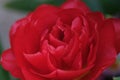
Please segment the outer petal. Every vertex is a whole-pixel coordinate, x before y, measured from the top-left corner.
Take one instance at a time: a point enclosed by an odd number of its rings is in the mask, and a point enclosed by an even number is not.
[[[64,10],[60,10],[57,14],[60,18],[60,19],[63,23],[68,25],[71,26],[72,21],[77,17],[82,16],[80,15],[84,15],[83,12],[78,9],[62,9]]]
[[[33,67],[34,66],[40,73],[45,74],[49,73],[56,69],[52,64],[49,57],[49,53],[48,52],[46,53],[38,53],[40,52],[33,54],[24,54],[25,56],[28,61],[29,63],[30,61],[30,65],[31,63]]]
[[[98,29],[97,33],[99,31],[103,25],[101,24],[103,24],[105,19],[103,14],[99,12],[91,12],[87,14],[87,19],[89,22],[89,26],[90,34],[94,34],[94,29]]]
[[[120,19],[113,19],[114,29],[115,27],[115,31],[116,35],[115,33],[116,37],[115,35],[116,39],[115,37],[116,42],[115,40],[116,44],[115,42],[116,46],[116,47],[118,54],[120,51]]]
[[[19,67],[17,66],[15,57],[11,50],[12,49],[7,49],[9,50],[4,51],[2,55],[2,61],[1,59],[2,65],[2,67],[6,70],[10,71],[11,74],[16,77],[21,78],[22,77],[21,72]]]
[[[100,25],[102,24],[104,19],[105,19],[103,14],[100,12],[91,12],[87,14],[88,20],[89,18],[93,20]]]
[[[25,18],[21,20],[20,20],[14,25],[13,26],[10,33],[11,42],[12,48],[16,56],[17,62],[18,60],[18,64],[19,66],[21,65],[25,65],[29,66],[29,63],[28,65],[26,61],[25,63],[25,59],[24,59],[22,54],[25,53],[30,53],[28,54],[35,53],[38,51],[39,51],[40,42],[40,38],[42,38],[42,34],[43,36],[45,30],[51,28],[54,24],[56,21],[56,17],[57,17],[55,13],[57,12],[58,8],[54,7],[55,6],[44,5],[39,7],[36,10]]]
[[[101,74],[104,69],[113,64],[116,58],[116,51],[114,45],[114,39],[115,37],[114,28],[111,20],[106,20],[101,30],[100,29],[99,38],[100,42],[99,40],[99,45],[97,53],[96,57],[97,56],[95,64],[95,67],[92,69],[90,74],[83,79],[81,80],[89,80],[87,79],[92,80],[96,80],[97,77]]]
[[[50,80],[52,79],[59,80],[72,80],[76,78],[81,77],[81,78],[86,75],[93,66],[94,65],[91,65],[83,69],[77,70],[73,70],[69,71],[65,70],[67,71],[63,70],[57,69],[49,74],[45,74],[44,76],[44,74],[40,74],[35,71],[31,70],[31,72],[42,77],[46,78]]]
[[[26,80],[49,80],[44,78],[31,73],[28,69],[29,68],[22,68],[22,72],[25,79]]]
[[[66,9],[74,8],[78,9],[84,13],[86,14],[86,13],[90,12],[90,11],[86,4],[81,1],[77,0],[69,0],[61,6],[61,8]]]

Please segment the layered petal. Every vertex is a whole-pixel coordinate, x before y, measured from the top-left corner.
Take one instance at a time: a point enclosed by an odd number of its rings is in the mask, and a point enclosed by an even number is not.
[[[71,26],[72,25],[72,21],[77,17],[82,16],[80,15],[84,15],[83,12],[78,9],[74,9],[70,8],[72,9],[65,9],[58,11],[58,13],[57,14],[60,19],[63,23],[68,25]]]
[[[115,34],[113,25],[111,20],[106,20],[103,25],[103,26],[100,31],[99,34],[99,46],[97,51],[96,56],[97,57],[94,64],[95,64],[94,68],[91,70],[90,74],[81,80],[89,80],[87,79],[92,80],[96,80],[97,77],[101,74],[103,70],[114,63],[116,59],[116,52],[114,43],[115,39],[114,41],[115,37]]]
[[[78,9],[84,13],[85,14],[89,12],[90,12],[90,11],[86,4],[79,0],[68,0],[68,1],[64,3],[61,7],[61,8],[66,9],[74,8]]]
[[[113,64],[116,58],[116,49],[119,53],[120,49],[120,35],[119,37],[120,31],[120,20],[114,19],[116,20],[110,19],[105,20],[104,15],[99,12],[91,12],[87,6],[81,1],[77,0],[67,0],[62,6],[58,7],[47,5],[43,5],[39,7],[33,12],[24,18],[20,20],[17,21],[12,27],[10,33],[11,46],[12,48],[3,52],[2,57],[2,66],[7,70],[13,75],[23,80],[96,80],[98,76],[102,73],[103,70],[112,64]]]
[[[81,78],[87,74],[88,72],[89,74],[89,70],[94,66],[92,65],[89,66],[83,69],[77,70],[71,70],[67,71],[59,69],[57,69],[54,71],[48,74],[40,74],[35,71],[31,70],[32,73],[42,77],[44,77],[44,79],[50,79],[63,80],[72,80],[77,78]]]
[[[24,65],[29,66],[23,57],[23,53],[31,54],[33,53],[37,53],[35,52],[39,51],[40,43],[40,41],[43,37],[43,35],[47,28],[48,29],[49,29],[55,24],[57,16],[56,15],[57,10],[59,9],[53,6],[48,5],[44,5],[39,7],[35,10],[35,11],[23,19],[18,21],[14,26],[13,24],[13,26],[10,33],[11,43],[13,50],[16,56],[17,62],[18,60],[18,65],[20,66]]]
[[[31,65],[32,66],[34,66],[38,71],[39,72],[43,74],[46,74],[51,72],[56,69],[51,62],[49,55],[50,54],[46,52],[42,53],[38,53],[40,52],[33,54],[24,54],[24,55],[27,60]]]
[[[11,49],[7,49],[9,50],[4,51],[2,55],[1,62],[2,66],[5,70],[10,71],[10,72],[14,77],[21,78],[22,76],[21,71],[16,62],[16,59]]]
[[[22,69],[21,69],[25,80],[46,80],[46,79],[40,76],[37,76],[37,75],[30,72],[28,68],[23,67]]]
[[[118,54],[120,51],[120,19],[112,19],[113,21],[114,26],[115,30],[115,43]]]

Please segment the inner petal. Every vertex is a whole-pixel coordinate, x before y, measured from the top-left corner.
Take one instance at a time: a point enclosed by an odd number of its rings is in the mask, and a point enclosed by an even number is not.
[[[57,39],[61,41],[63,41],[64,36],[64,32],[57,27],[56,26],[52,28],[54,29],[51,31],[51,34]]]

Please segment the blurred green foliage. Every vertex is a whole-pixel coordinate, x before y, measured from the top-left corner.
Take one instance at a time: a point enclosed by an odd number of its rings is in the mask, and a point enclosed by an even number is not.
[[[10,76],[8,72],[4,70],[0,65],[0,80],[10,80]],[[2,53],[3,50],[2,44],[0,43],[0,54]],[[1,41],[0,41],[1,42]],[[0,55],[1,56],[1,55]]]
[[[38,6],[42,4],[46,4],[59,5],[65,1],[66,0],[12,0],[6,4],[6,7],[15,9],[23,11],[32,11]]]
[[[100,0],[102,7],[105,13],[114,14],[120,14],[120,0]]]
[[[115,77],[114,80],[120,80],[120,77]]]
[[[63,3],[65,0],[10,0],[6,5],[6,7],[18,10],[25,11],[32,11],[38,6],[42,4],[48,4],[57,5],[57,6]],[[116,14],[120,13],[120,0],[84,0],[82,1],[86,2],[89,7],[94,11],[100,11],[106,14]]]
[[[8,72],[4,70],[3,69],[0,65],[0,80],[10,80],[10,76]]]
[[[92,11],[102,11],[103,13],[102,5],[101,5],[99,0],[83,0],[90,8]]]
[[[0,53],[2,53],[3,48],[2,48],[2,44],[0,43]],[[1,41],[0,41],[1,42]]]

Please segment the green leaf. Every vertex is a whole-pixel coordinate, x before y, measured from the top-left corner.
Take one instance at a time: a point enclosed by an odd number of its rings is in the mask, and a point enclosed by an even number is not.
[[[116,77],[114,78],[112,79],[114,80],[120,80],[120,77]]]

